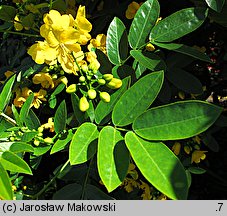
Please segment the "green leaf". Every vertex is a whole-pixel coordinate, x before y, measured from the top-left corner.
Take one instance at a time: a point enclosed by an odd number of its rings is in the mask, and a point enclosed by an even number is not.
[[[50,150],[51,146],[50,145],[48,146],[42,146],[34,147],[34,151],[33,155],[36,156],[40,156],[46,153]]]
[[[20,116],[15,106],[14,107],[13,103],[11,108],[12,108],[13,115],[15,119],[17,124],[22,127],[23,126],[23,122],[21,121]]]
[[[101,50],[97,49],[96,48],[95,52],[97,56],[97,59],[100,64],[99,72],[102,74],[108,73],[108,72],[112,70],[112,65],[108,58],[106,54],[104,54]]]
[[[31,105],[34,99],[34,93],[31,93],[28,98],[27,98],[20,111],[20,118],[22,122],[26,122],[27,120]]]
[[[186,8],[178,11],[165,18],[159,22],[154,27],[151,31],[149,38],[151,41],[164,42],[170,42],[175,40],[195,30],[202,25],[207,16],[207,9],[205,8],[201,8],[198,7],[194,8]]]
[[[112,22],[111,22],[107,31],[106,46],[108,58],[109,58],[110,62],[116,65],[120,65],[124,59],[125,60],[127,58],[128,48],[127,50],[128,44],[127,37],[126,28],[122,21],[119,18],[115,17]]]
[[[29,14],[22,18],[22,23],[20,23],[24,26],[22,27],[29,28],[33,27],[34,23],[35,15],[33,13],[29,13]]]
[[[140,63],[138,62],[137,64],[136,71],[135,72],[137,80],[144,72],[145,72],[147,68]],[[136,59],[135,61],[137,62]]]
[[[151,105],[157,96],[161,88],[163,82],[164,76],[164,72],[162,71],[158,71],[160,72],[154,72],[147,75],[143,77],[138,81],[130,88],[125,92],[116,104],[113,110],[112,117],[114,125],[119,126],[123,126],[127,125],[131,123]]]
[[[0,8],[0,19],[4,21],[12,21],[14,18],[16,14],[16,9],[14,7],[6,5],[1,5]]]
[[[99,174],[101,179],[108,191],[109,192],[110,192],[117,188],[122,182],[126,176],[127,174],[129,163],[129,154],[124,142],[124,140],[119,131],[118,131],[114,128],[110,126],[106,126],[100,131],[98,143],[98,153],[97,157],[98,169]]]
[[[225,0],[205,0],[207,4],[209,7],[217,12],[221,12],[223,7],[225,3]]]
[[[216,120],[222,112],[222,108],[206,102],[194,100],[190,101],[181,101],[166,105],[153,108],[150,109],[138,117],[133,123],[133,129],[137,134],[143,138],[150,140],[175,140],[188,138],[199,134],[203,132],[209,128]]]
[[[73,184],[69,184],[65,186],[59,190],[54,194],[52,199],[55,200],[80,200],[81,198],[82,190],[82,186],[80,184],[74,183]]]
[[[0,189],[1,187],[0,194],[0,199],[3,200],[13,200],[13,192],[11,182],[9,177],[8,174],[0,162]]]
[[[12,93],[12,89],[15,79],[15,75],[13,75],[4,85],[2,91],[1,89],[0,98],[0,113],[3,112],[4,109],[8,103],[10,99]]]
[[[65,128],[66,127],[67,111],[65,100],[63,100],[58,107],[55,114],[54,118],[54,122],[55,132],[58,133],[62,132]]]
[[[192,94],[202,94],[203,92],[203,87],[201,83],[195,76],[184,70],[183,69],[174,67],[174,68],[169,69],[167,73],[166,74],[167,79],[178,88],[184,91],[185,92]]]
[[[21,142],[15,142],[10,146],[9,151],[10,151],[14,153],[27,152],[33,152],[34,150],[34,148],[29,144],[28,144]]]
[[[96,152],[97,144],[97,140],[99,133],[97,129],[96,125],[95,125],[91,123],[83,123],[77,130],[72,139],[71,144],[70,142],[69,155],[70,163],[71,165],[80,164],[85,162],[91,158]]]
[[[164,48],[168,50],[170,50],[181,53],[187,55],[188,55],[194,58],[207,62],[212,63],[211,59],[204,53],[200,51],[193,47],[188,46],[183,44],[171,43],[162,43],[154,42],[154,44],[162,48]]]
[[[197,167],[189,167],[188,170],[190,173],[195,174],[203,174],[207,171],[205,169]]]
[[[38,136],[38,132],[36,131],[29,131],[31,132],[26,132],[22,135],[21,140],[23,142],[30,142],[37,134]]]
[[[137,12],[132,22],[131,26],[129,30],[129,37],[128,35],[130,45],[133,49],[137,49],[141,47],[147,43],[148,41],[148,37],[151,30],[154,26],[159,16],[160,10],[160,6],[157,0],[149,0],[144,3],[141,6]]]
[[[60,151],[64,149],[64,148],[71,140],[73,136],[73,134],[72,130],[68,130],[66,133],[62,134],[61,135],[58,139],[54,144],[51,150],[50,154],[53,154]]]
[[[94,122],[95,118],[95,113],[94,106],[92,100],[90,100],[89,103],[89,108],[86,112],[86,116],[87,114],[90,120],[90,122]]]
[[[109,103],[106,103],[102,101],[100,101],[95,110],[95,120],[97,124],[100,124],[105,117],[109,115],[112,111],[115,105],[124,92],[128,89],[128,86],[130,81],[130,77],[128,77],[122,80],[122,84],[121,88],[117,90],[117,91],[112,94],[111,94],[110,98],[111,98]]]
[[[105,193],[97,187],[93,185],[89,184],[87,184],[85,188],[85,194],[84,199],[87,200],[113,200],[113,198]]]
[[[28,116],[25,120],[25,124],[30,130],[34,129],[37,130],[41,125],[40,121],[39,120],[39,119],[35,113],[31,108],[28,113]]]
[[[130,53],[132,57],[136,60],[143,66],[152,71],[159,70],[165,70],[166,68],[166,66],[163,60],[157,55],[153,53],[143,53],[139,50],[131,50]]]
[[[63,90],[65,88],[65,84],[61,83],[56,87],[56,88],[52,94],[51,94],[49,99],[48,101],[50,108],[55,108],[56,104],[57,104],[57,100],[56,95],[60,94]]]
[[[3,152],[0,158],[0,162],[5,169],[13,172],[17,172],[21,173],[28,174],[32,175],[32,172],[30,168],[26,162],[18,156],[15,154],[9,151],[4,151],[6,152]]]
[[[79,100],[78,96],[74,93],[72,94],[71,95],[71,100],[74,113],[75,117],[79,123],[80,124],[81,124],[86,121],[85,120],[84,114],[81,110],[80,112],[79,105]]]
[[[155,187],[160,191],[172,199],[186,199],[188,192],[188,183],[186,174],[183,166],[180,161],[168,147],[164,143],[160,142],[152,142],[146,141],[142,139],[137,136],[132,132],[128,132],[125,138],[126,144],[137,166],[145,178]]]

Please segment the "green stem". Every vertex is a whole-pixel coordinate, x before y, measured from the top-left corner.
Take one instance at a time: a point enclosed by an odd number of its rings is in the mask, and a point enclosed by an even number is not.
[[[67,160],[66,162],[61,168],[49,182],[45,185],[43,189],[40,190],[37,194],[33,195],[33,200],[37,199],[37,198],[43,194],[47,189],[55,180],[61,173],[69,163],[71,161]]]
[[[5,32],[6,33],[19,35],[23,36],[34,37],[42,37],[39,35],[37,35],[25,33],[17,32],[4,30],[0,30],[0,32],[4,32],[3,33]]]
[[[0,113],[0,117],[1,116],[4,118],[8,121],[15,126],[17,125],[16,121],[7,115],[3,113]]]
[[[115,127],[117,130],[122,131],[126,131],[126,132],[130,131],[130,130],[122,128]]]
[[[87,183],[90,172],[91,167],[93,160],[94,157],[92,157],[90,161],[87,173],[85,179],[82,190],[81,199],[82,201],[84,199],[85,191],[85,190]]]
[[[53,0],[50,0],[49,7],[50,11],[52,8],[53,4]]]

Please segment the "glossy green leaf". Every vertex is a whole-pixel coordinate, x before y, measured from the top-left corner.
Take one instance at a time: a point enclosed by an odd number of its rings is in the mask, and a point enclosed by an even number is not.
[[[108,58],[106,54],[104,54],[101,50],[97,49],[96,48],[95,52],[97,56],[97,60],[99,61],[100,65],[99,71],[101,74],[105,74],[110,72],[112,69],[112,65]]]
[[[180,68],[171,68],[173,69],[169,69],[169,70],[166,74],[167,79],[178,88],[183,91],[188,93],[195,94],[202,94],[203,92],[203,88],[202,84],[195,76],[184,70]]]
[[[34,151],[34,147],[33,149],[32,145],[21,142],[15,142],[10,146],[9,151],[10,151],[14,153],[27,152],[32,152]]]
[[[97,148],[97,140],[99,133],[97,129],[96,125],[95,125],[91,123],[83,123],[77,130],[72,139],[71,144],[70,142],[69,155],[70,163],[71,165],[80,164],[85,162],[91,158],[96,152]]]
[[[145,72],[147,68],[140,63],[138,62],[136,67],[136,71],[135,72],[137,80],[144,72]]]
[[[112,94],[111,94],[110,98],[111,98],[109,103],[106,103],[102,101],[100,101],[95,110],[95,119],[96,123],[100,124],[103,119],[111,113],[115,105],[124,92],[128,89],[128,86],[130,81],[130,77],[128,77],[122,80],[122,84],[121,88],[117,90],[117,91]]]
[[[55,114],[54,118],[54,122],[55,132],[58,133],[62,132],[65,128],[66,127],[67,111],[65,100],[63,100],[58,107]]]
[[[151,105],[157,96],[161,88],[163,82],[164,76],[164,72],[162,71],[158,71],[160,72],[154,72],[147,75],[143,77],[138,81],[130,88],[125,92],[116,104],[113,110],[112,117],[114,125],[119,126],[123,126],[127,125],[131,123]]]
[[[181,53],[187,55],[188,55],[194,58],[207,62],[212,63],[211,59],[204,53],[200,51],[193,47],[188,46],[183,44],[171,43],[162,43],[154,42],[154,44],[162,48],[164,48],[168,50],[170,50]]]
[[[1,89],[0,98],[0,113],[3,112],[4,109],[8,103],[10,99],[12,92],[12,90],[11,92],[14,83],[15,77],[15,75],[13,75],[5,84],[3,87],[2,91]]]
[[[56,104],[57,104],[57,100],[56,95],[60,94],[63,90],[65,88],[65,84],[61,83],[56,87],[56,88],[52,94],[51,94],[49,99],[48,101],[50,108],[55,108]]]
[[[205,0],[207,4],[209,7],[217,12],[221,12],[223,7],[225,3],[225,0]]]
[[[31,93],[28,98],[27,98],[20,111],[20,117],[23,123],[24,122],[27,120],[28,116],[31,106],[32,103],[34,99],[34,93]]]
[[[0,192],[0,200],[13,200],[13,192],[11,182],[9,177],[8,174],[0,162],[0,189],[1,187]]]
[[[186,8],[178,11],[174,13],[160,21],[158,23],[151,31],[149,38],[151,41],[164,42],[170,42],[175,40],[195,30],[202,25],[207,16],[207,9],[205,8],[201,8],[198,7],[194,8]]]
[[[97,157],[98,171],[101,179],[106,188],[107,188],[108,192],[110,192],[117,188],[122,182],[126,176],[127,174],[129,163],[129,154],[127,149],[125,145],[123,137],[122,138],[121,133],[114,128],[110,126],[106,126],[100,131],[98,143],[98,153]]]
[[[3,152],[0,158],[0,163],[3,165],[4,169],[14,172],[16,172],[28,174],[32,175],[32,172],[30,168],[26,162],[17,155],[9,151],[4,151],[6,152]]]
[[[137,134],[143,138],[150,140],[172,140],[183,139],[191,137],[199,134],[203,132],[209,128],[216,120],[222,112],[222,108],[206,102],[194,100],[190,101],[181,101],[166,105],[153,108],[150,109],[138,117],[133,123],[133,129]]]
[[[110,62],[116,65],[120,65],[127,57],[128,49],[127,51],[128,44],[127,39],[126,28],[122,21],[119,18],[115,17],[112,22],[111,22],[107,31],[106,46],[108,58],[109,58]]]
[[[84,114],[81,110],[80,112],[79,105],[79,100],[78,96],[74,93],[72,94],[71,95],[71,100],[74,113],[75,117],[79,123],[80,124],[82,124],[85,120]]]
[[[14,7],[6,5],[0,5],[0,19],[4,21],[12,21],[14,18],[16,14],[16,9]]]
[[[209,130],[207,131],[206,132],[202,134],[202,140],[205,145],[212,151],[215,152],[219,152],[220,148],[219,144],[209,131]]]
[[[53,154],[60,151],[64,149],[66,145],[70,142],[73,136],[73,134],[72,130],[69,130],[63,134],[61,134],[61,135],[58,139],[54,144],[51,150],[50,154]]]
[[[59,190],[54,194],[52,199],[55,200],[80,200],[81,198],[82,190],[82,186],[80,184],[74,183],[73,184],[69,184],[65,186]]]
[[[23,122],[21,121],[20,116],[15,106],[12,104],[11,109],[12,107],[12,111],[15,121],[16,119],[16,123],[20,126],[23,126]]]
[[[36,156],[40,156],[46,153],[50,150],[51,146],[52,145],[45,146],[47,145],[43,146],[39,145],[41,146],[35,147],[34,146],[34,151],[33,155]]]
[[[136,60],[143,66],[152,71],[159,70],[165,70],[166,68],[166,66],[163,60],[157,55],[153,53],[143,53],[139,50],[131,50],[130,53],[132,57]]]
[[[86,114],[89,118],[91,123],[92,122],[93,123],[95,119],[95,113],[94,106],[92,100],[90,100],[89,103],[89,108],[86,112]]]
[[[125,138],[126,144],[137,166],[145,178],[155,187],[160,191],[172,199],[186,199],[188,192],[188,183],[186,174],[183,166],[180,161],[168,147],[164,143],[160,142],[152,142],[146,141],[142,139],[137,136],[132,132],[128,132]]]
[[[129,35],[128,37],[130,46],[134,49],[137,49],[144,45],[148,42],[148,37],[151,30],[155,24],[159,16],[160,10],[160,6],[157,0],[147,0],[147,1],[143,3],[137,12],[132,22],[131,26],[129,30]]]

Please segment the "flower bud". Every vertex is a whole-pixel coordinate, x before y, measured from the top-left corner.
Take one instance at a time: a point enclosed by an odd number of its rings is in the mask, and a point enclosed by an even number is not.
[[[184,150],[186,154],[190,154],[191,150],[192,149],[188,146],[184,146]]]
[[[88,91],[88,96],[91,100],[92,99],[96,98],[97,93],[96,90],[92,89],[91,89],[89,90]]]
[[[68,83],[68,80],[65,76],[61,76],[63,77],[60,77],[60,80],[66,87]]]
[[[72,84],[66,88],[66,92],[70,94],[76,92],[76,84]]]
[[[179,142],[175,142],[172,148],[172,151],[175,153],[173,154],[179,155],[181,147],[181,144]]]
[[[122,81],[120,79],[114,78],[108,83],[107,82],[107,87],[109,87],[111,89],[116,89],[121,87],[122,85]]]
[[[86,78],[84,76],[80,76],[79,81],[80,82],[85,82]]]
[[[83,112],[87,111],[89,108],[89,104],[86,97],[84,95],[81,99],[80,97],[79,104],[79,109]]]
[[[52,144],[53,143],[53,139],[49,137],[46,137],[44,140],[44,142],[48,144]]]
[[[110,95],[106,92],[100,92],[100,98],[102,101],[107,103],[110,102]]]
[[[146,50],[149,51],[154,51],[155,49],[154,45],[150,43],[146,45]]]
[[[98,82],[98,84],[103,85],[107,84],[105,83],[107,82],[103,79],[99,79]]]
[[[86,73],[88,70],[88,66],[85,64],[84,63],[81,67],[82,71]]]
[[[104,74],[103,77],[106,81],[111,81],[113,79],[113,75],[111,74]]]
[[[39,140],[34,140],[34,142],[33,142],[35,146],[39,146],[40,142]]]

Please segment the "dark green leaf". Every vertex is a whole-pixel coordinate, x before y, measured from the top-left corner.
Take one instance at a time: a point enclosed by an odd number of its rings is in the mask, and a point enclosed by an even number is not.
[[[118,131],[114,128],[110,126],[106,126],[100,131],[98,143],[98,153],[97,157],[98,171],[101,179],[106,188],[107,188],[108,192],[110,192],[117,188],[122,182],[126,176],[127,174],[129,163],[129,153],[125,145],[124,140],[119,131]]]
[[[155,24],[159,16],[160,8],[159,4],[157,0],[149,0],[142,4],[142,5],[137,12],[132,22],[131,26],[129,30],[129,42],[130,46],[134,49],[138,49],[144,45],[148,42],[148,37],[151,30]]]
[[[16,14],[16,9],[14,7],[6,5],[0,5],[0,19],[4,21],[12,21],[14,18]]]
[[[0,193],[0,199],[3,200],[13,200],[13,192],[11,182],[9,177],[8,174],[0,162],[0,184],[1,188]]]
[[[10,99],[12,93],[12,89],[15,79],[15,75],[13,75],[4,85],[2,91],[1,89],[0,98],[0,113],[3,112],[4,109],[8,103]]]
[[[39,133],[36,131],[29,131],[31,132],[26,132],[22,135],[21,140],[23,142],[29,142]]]
[[[115,92],[116,93],[111,94],[110,98],[111,98],[109,103],[106,103],[102,101],[100,101],[95,110],[95,119],[96,123],[100,124],[105,117],[109,115],[112,111],[115,105],[124,92],[127,90],[130,81],[130,77],[128,77],[122,80],[122,85],[120,89]]]
[[[68,130],[66,133],[62,134],[61,135],[58,139],[54,144],[51,150],[50,154],[53,154],[60,151],[64,149],[64,148],[71,140],[73,136],[73,134],[72,130]]]
[[[12,110],[14,118],[15,118],[16,122],[19,126],[22,126],[23,124],[20,118],[20,116],[15,106],[12,104]]]
[[[175,40],[195,30],[202,25],[207,16],[207,9],[205,8],[201,8],[198,7],[194,8],[186,8],[178,11],[165,18],[159,22],[158,23],[151,31],[149,38],[151,41],[164,42],[170,42]]]
[[[89,103],[89,108],[86,112],[86,113],[88,116],[90,120],[90,122],[94,122],[95,118],[95,113],[94,106],[92,100],[90,100]]]
[[[186,199],[188,192],[188,183],[185,171],[183,166],[178,158],[174,154],[166,145],[161,142],[152,142],[146,141],[142,139],[137,136],[132,132],[128,132],[125,138],[127,146],[137,166],[145,178],[155,187],[160,191],[172,199]]]
[[[24,26],[22,27],[29,28],[33,27],[34,23],[34,21],[35,17],[33,13],[29,13],[29,14],[22,18],[22,23],[20,23]]]
[[[164,48],[168,50],[170,50],[184,54],[203,61],[211,63],[212,62],[210,58],[204,53],[200,51],[193,47],[188,46],[183,44],[169,43],[162,43],[154,42],[154,44],[162,48]]]
[[[101,74],[103,74],[110,73],[110,72],[112,69],[112,65],[108,58],[101,50],[97,49],[96,48],[95,54],[96,52],[97,58],[98,62],[99,60],[100,66],[99,70]]]
[[[205,145],[212,151],[215,152],[219,152],[220,147],[218,142],[216,140],[212,135],[212,134],[207,131],[208,132],[203,133],[202,136],[202,140]]]
[[[0,158],[0,162],[5,169],[10,171],[15,172],[23,173],[32,175],[32,172],[30,168],[26,162],[18,156],[15,154],[9,151],[4,151],[6,152],[3,152]]]
[[[225,3],[225,0],[205,0],[208,6],[214,10],[218,12],[221,12],[223,7]]]
[[[199,134],[203,132],[209,128],[216,120],[222,112],[222,108],[206,102],[194,100],[190,101],[182,101],[158,107],[152,108],[141,115],[134,121],[133,126],[133,130],[140,136],[146,139],[151,140],[172,140],[183,139],[191,137]]]
[[[96,125],[95,125],[91,123],[83,123],[77,130],[72,139],[69,150],[69,157],[71,165],[73,165],[83,163],[90,159],[96,152],[97,146],[97,140],[99,132],[98,131]]]
[[[157,55],[153,53],[143,53],[139,50],[131,50],[130,53],[134,58],[136,60],[143,66],[153,71],[158,70],[165,70],[166,68],[166,66],[163,60]]]
[[[166,74],[167,79],[178,88],[183,91],[192,94],[202,94],[203,92],[203,87],[200,81],[193,75],[186,71],[182,69],[178,68],[174,67],[176,68],[171,68]]]
[[[42,146],[34,147],[34,151],[33,155],[36,156],[40,156],[46,153],[50,150],[51,146],[50,145],[48,146]]]
[[[205,169],[197,167],[189,167],[188,170],[190,173],[195,174],[203,174],[207,171]]]
[[[116,104],[113,110],[112,117],[114,125],[119,126],[123,126],[127,125],[131,123],[151,105],[157,96],[161,88],[163,82],[164,76],[164,72],[162,71],[158,71],[160,72],[154,72],[147,75],[143,77],[138,81],[130,88],[125,92]]]
[[[69,184],[65,186],[59,190],[54,194],[52,199],[55,200],[80,200],[81,198],[82,190],[82,186],[80,184],[74,183],[73,184]]]
[[[28,118],[26,118],[25,123],[25,124],[30,130],[34,129],[37,130],[41,125],[40,121],[39,120],[39,119],[35,113],[32,109],[30,109],[28,114]]]
[[[66,127],[67,111],[65,100],[63,100],[58,107],[55,114],[54,118],[54,122],[55,132],[58,133],[62,132],[65,128]]]
[[[62,92],[65,87],[65,84],[62,83],[58,85],[54,91],[50,96],[49,100],[48,100],[50,108],[55,108],[56,104],[57,104],[57,100],[56,95],[57,95]]]
[[[115,17],[109,26],[108,30],[107,31],[107,37],[106,42],[107,54],[109,58],[110,62],[116,65],[120,65],[127,57],[128,50],[127,49],[128,45],[126,44],[128,43],[127,40],[126,28],[122,22],[119,18]]]
[[[10,147],[10,148],[9,150],[14,153],[25,152],[33,152],[34,150],[34,148],[29,144],[28,144],[21,142],[14,142]]]
[[[74,93],[72,94],[71,95],[71,100],[74,113],[74,114],[76,118],[80,125],[81,124],[85,121],[84,113],[81,111],[80,112],[79,105],[79,100],[78,96]]]

